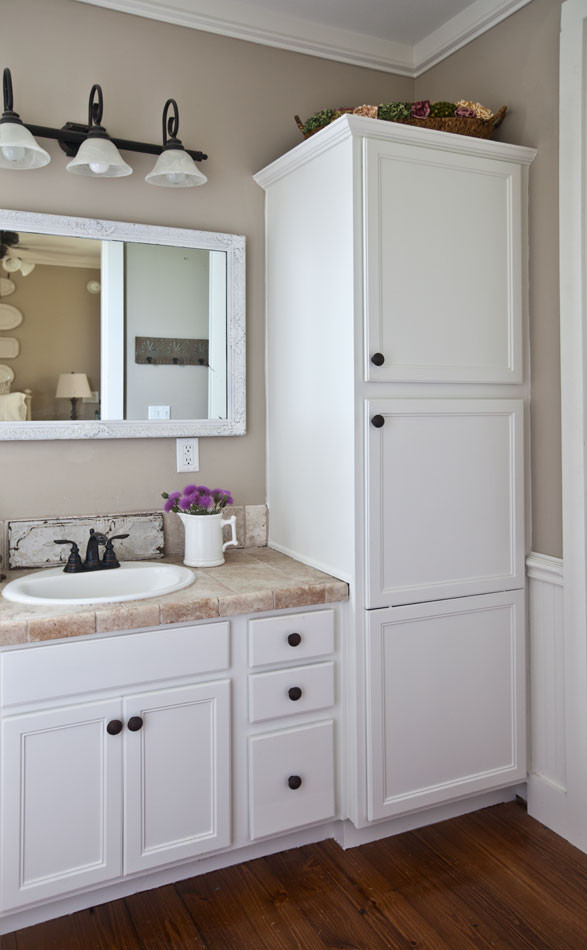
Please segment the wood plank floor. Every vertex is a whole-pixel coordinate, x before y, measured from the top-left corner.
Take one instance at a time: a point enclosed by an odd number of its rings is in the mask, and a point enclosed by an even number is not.
[[[522,950],[587,950],[587,857],[528,816],[519,802],[502,805],[344,852],[330,841],[278,854],[153,890],[0,937],[0,950],[157,950],[191,948],[198,950],[380,950],[464,950],[511,947]]]

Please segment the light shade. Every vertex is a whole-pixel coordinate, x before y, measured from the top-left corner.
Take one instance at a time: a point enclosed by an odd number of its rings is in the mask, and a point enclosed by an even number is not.
[[[60,374],[56,394],[56,398],[78,398],[91,397],[92,393],[89,385],[88,376],[84,373],[80,373],[70,372],[72,373]]]
[[[108,138],[89,135],[81,145],[76,156],[66,165],[66,170],[74,174],[88,177],[101,178],[110,178],[126,176],[132,174],[132,169],[124,160],[113,142]]]
[[[39,168],[48,164],[51,160],[49,153],[38,144],[32,134],[21,122],[18,118],[14,120],[4,118],[0,123],[0,168],[6,169],[25,170]]]
[[[152,171],[144,178],[149,184],[165,187],[191,187],[204,184],[207,180],[206,176],[200,171],[192,158],[184,149],[171,147],[165,149],[159,156]]]

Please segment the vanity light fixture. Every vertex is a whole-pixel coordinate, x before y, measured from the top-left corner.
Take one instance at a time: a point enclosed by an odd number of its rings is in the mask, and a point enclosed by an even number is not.
[[[190,187],[206,184],[207,178],[197,167],[193,159],[187,152],[178,136],[179,124],[179,114],[176,100],[169,98],[165,104],[163,112],[162,124],[163,132],[163,150],[156,162],[154,167],[145,179],[149,184],[165,187]]]
[[[88,129],[87,136],[79,148],[77,155],[66,165],[66,170],[74,174],[89,177],[113,178],[126,176],[132,174],[132,169],[124,160],[101,123],[103,114],[103,97],[102,90],[99,84],[94,84],[90,92],[88,112]]]
[[[0,168],[25,170],[43,167],[51,161],[50,155],[36,141],[33,135],[14,110],[13,105],[13,91],[10,70],[5,69],[3,75],[3,89],[4,109],[0,122]]]
[[[160,156],[160,161],[146,178],[149,183],[174,187],[188,187],[205,183],[206,178],[194,163],[206,160],[208,156],[203,151],[186,149],[177,136],[179,123],[177,105],[174,99],[167,100],[163,117],[163,145],[110,137],[102,125],[103,97],[101,87],[96,83],[90,92],[88,125],[67,121],[61,129],[24,123],[13,109],[12,83],[10,70],[6,68],[3,73],[4,112],[0,120],[0,169],[26,169],[42,167],[51,161],[50,155],[36,142],[35,137],[54,139],[71,159],[66,168],[70,172],[82,176],[100,178],[122,177],[132,174],[132,169],[124,160],[118,150],[131,151]],[[173,107],[173,115],[167,118],[169,107]]]

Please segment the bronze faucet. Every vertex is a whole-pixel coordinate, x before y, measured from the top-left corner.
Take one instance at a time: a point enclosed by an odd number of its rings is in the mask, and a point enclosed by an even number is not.
[[[71,551],[63,572],[70,573],[76,573],[118,568],[120,564],[113,549],[113,541],[128,538],[128,533],[115,536],[109,538],[101,532],[90,529],[90,535],[87,545],[85,562],[82,562],[77,542],[65,539],[53,540],[57,544],[71,544]],[[102,560],[100,560],[99,551],[99,545],[105,545],[105,551]]]

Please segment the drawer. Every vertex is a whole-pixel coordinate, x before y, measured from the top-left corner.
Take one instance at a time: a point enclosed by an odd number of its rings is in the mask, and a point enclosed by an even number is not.
[[[334,662],[323,663],[264,673],[249,675],[249,722],[258,722],[276,717],[285,716],[327,708],[335,703],[334,677]]]
[[[251,620],[249,624],[249,665],[253,667],[291,661],[297,662],[331,653],[334,649],[334,629],[335,611],[330,609],[326,610]]]
[[[129,687],[134,684],[220,671],[230,666],[230,623],[223,621],[172,629],[148,631],[102,638],[56,643],[7,652],[0,656],[0,694],[4,706],[31,702],[105,689],[112,690]]]
[[[327,720],[294,729],[249,737],[249,811],[251,840],[335,817],[334,721]]]

